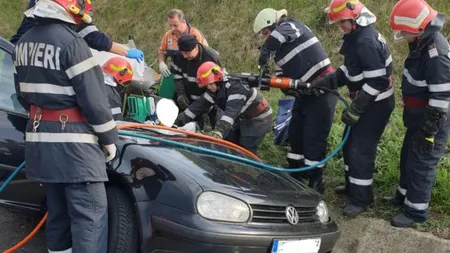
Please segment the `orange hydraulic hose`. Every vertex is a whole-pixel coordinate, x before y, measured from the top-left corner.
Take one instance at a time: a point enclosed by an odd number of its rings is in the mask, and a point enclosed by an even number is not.
[[[206,140],[214,141],[229,147],[237,149],[243,152],[253,158],[260,160],[260,158],[256,155],[250,151],[240,146],[225,140],[220,139],[209,136],[174,128],[164,126],[148,124],[138,123],[128,123],[130,124],[125,124],[117,126],[119,130],[123,129],[136,128],[148,128],[168,130],[170,131],[177,132],[185,134],[189,136],[195,137]],[[14,252],[23,246],[35,236],[35,235],[44,224],[48,216],[48,212],[46,212],[44,216],[39,223],[33,230],[30,234],[29,234],[21,241],[12,247],[2,253],[10,253]]]
[[[196,137],[201,139],[213,141],[218,143],[223,144],[226,146],[234,148],[239,150],[251,157],[255,159],[260,160],[260,158],[256,155],[250,151],[240,146],[228,141],[201,134],[199,134],[192,132],[173,128],[164,126],[148,124],[138,123],[132,123],[128,124],[125,124],[117,126],[118,129],[139,128],[137,127],[143,128],[147,128],[160,129],[167,130],[175,132],[183,133],[189,136]]]
[[[35,235],[43,225],[47,219],[48,213],[47,211],[44,216],[39,223],[33,230],[30,234],[29,234],[21,241],[12,247],[3,252],[4,253],[11,253],[17,250],[27,243],[31,238],[35,236]]]

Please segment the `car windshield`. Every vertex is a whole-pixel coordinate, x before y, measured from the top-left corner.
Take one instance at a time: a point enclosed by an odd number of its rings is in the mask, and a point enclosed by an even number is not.
[[[0,48],[0,110],[18,113],[22,114],[26,114],[25,110],[20,104],[17,99],[14,84],[14,74],[12,58],[10,54],[3,49]]]

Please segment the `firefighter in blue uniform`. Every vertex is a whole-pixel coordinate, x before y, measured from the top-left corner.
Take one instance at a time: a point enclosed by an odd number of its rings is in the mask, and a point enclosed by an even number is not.
[[[267,39],[261,49],[258,63],[261,67],[266,65],[272,53],[274,54],[277,76],[283,76],[296,79],[300,79],[304,82],[308,82],[333,71],[330,60],[318,39],[306,25],[296,20],[287,18],[287,10],[277,11],[271,8],[267,8],[259,12],[254,22],[254,33],[261,33]],[[316,92],[308,93],[291,90],[283,90],[284,94],[296,97],[292,112],[292,116],[289,128],[289,140],[291,149],[287,156],[290,168],[297,168],[315,164],[325,158],[326,154],[327,139],[331,129],[337,98],[330,93]],[[324,164],[312,171],[291,173],[296,179],[309,178],[309,186],[320,192],[324,191],[324,183],[323,176]]]
[[[219,54],[213,49],[198,42],[197,38],[193,35],[189,34],[183,34],[178,39],[178,50],[172,58],[170,70],[174,75],[175,85],[175,100],[177,105],[180,109],[180,111],[184,111],[187,107],[201,97],[207,88],[198,86],[196,77],[198,68],[201,64],[207,61],[211,61],[216,63],[223,68],[224,66],[221,64]],[[212,106],[208,114],[211,125],[214,127],[216,122],[217,110],[217,106]],[[203,130],[204,124],[202,115],[197,115],[199,116],[195,119]]]
[[[102,69],[104,74],[104,78],[105,82],[111,110],[114,120],[123,120],[122,107],[122,98],[121,94],[122,92],[133,78],[133,70],[131,64],[125,59],[121,57],[117,56],[118,57],[113,57],[108,60],[103,64]]]
[[[183,125],[194,120],[196,116],[208,110],[211,106],[215,104],[223,111],[223,115],[219,119],[214,129],[207,134],[220,139],[225,139],[256,153],[259,146],[267,133],[271,131],[272,125],[272,110],[266,99],[262,95],[256,88],[251,88],[240,83],[230,82],[226,80],[224,71],[216,62],[207,61],[200,65],[197,72],[197,82],[199,87],[206,88],[206,92],[179,115],[176,121],[176,125]],[[237,128],[232,127],[239,124]]]
[[[117,43],[112,41],[105,33],[100,32],[93,22],[89,23],[85,23],[79,24],[76,30],[85,40],[90,47],[98,51],[105,51],[128,57],[129,58],[135,59],[139,62],[143,61],[144,55],[142,51],[138,49],[127,49]],[[14,44],[18,41],[23,34],[24,34],[36,24],[33,20],[27,13],[30,13],[38,0],[29,0],[29,10],[25,12],[25,16],[22,21],[16,33],[12,38],[10,42]]]
[[[404,124],[407,129],[402,146],[400,168],[400,184],[397,189],[395,197],[390,200],[393,205],[403,206],[403,213],[392,218],[391,225],[398,227],[407,227],[427,220],[431,191],[436,175],[436,167],[445,150],[446,145],[449,138],[450,124],[450,53],[448,40],[440,33],[444,23],[444,15],[438,12],[422,0],[399,0],[393,9],[390,18],[391,27],[395,34],[395,40],[404,39],[408,42],[409,50],[409,56],[405,59],[402,82],[402,92],[404,103],[403,118]],[[418,20],[421,16],[421,24],[407,21]]]
[[[75,31],[76,25],[82,22],[88,22],[92,19],[85,13],[92,9],[91,3],[80,0],[39,0],[31,14],[38,23],[18,40],[12,55],[15,68],[14,76],[18,100],[28,112],[29,116],[25,136],[25,156],[27,177],[42,184],[46,194],[46,202],[48,209],[48,216],[46,226],[46,244],[50,252],[68,253],[75,252],[107,252],[108,226],[107,200],[104,182],[108,180],[105,162],[111,161],[116,155],[117,150],[114,143],[118,140],[118,131],[110,110],[101,68],[96,62],[88,46],[81,36]]]
[[[339,53],[344,56],[344,64],[334,72],[312,83],[312,85],[318,85],[333,88],[347,86],[352,100],[349,110],[344,111],[341,118],[346,127],[351,125],[351,134],[343,149],[346,184],[337,190],[347,193],[347,202],[344,208],[344,214],[350,216],[357,216],[373,203],[373,192],[372,187],[377,145],[389,121],[390,116],[395,107],[394,89],[391,82],[392,64],[392,59],[389,48],[383,36],[372,26],[376,20],[376,16],[371,12],[359,1],[339,0],[333,0],[327,9],[329,23],[335,23],[345,35],[343,37],[344,42]]]

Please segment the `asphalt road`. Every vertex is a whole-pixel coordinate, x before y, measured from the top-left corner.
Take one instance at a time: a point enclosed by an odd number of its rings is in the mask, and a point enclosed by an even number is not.
[[[42,217],[38,214],[10,208],[0,207],[0,252],[2,252],[18,243],[30,233],[40,221]],[[42,227],[40,231],[27,243],[21,248],[14,252],[20,253],[24,252],[37,253],[46,253],[48,252],[45,246],[45,242],[44,227]]]

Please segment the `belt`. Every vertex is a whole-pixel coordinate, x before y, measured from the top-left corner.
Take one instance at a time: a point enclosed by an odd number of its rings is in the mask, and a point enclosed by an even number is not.
[[[263,97],[262,101],[258,104],[254,111],[250,113],[248,113],[247,118],[248,119],[250,119],[258,116],[267,108],[268,104],[267,100]]]
[[[415,97],[403,96],[404,106],[407,108],[425,108],[428,104],[428,99],[417,98]]]
[[[50,121],[66,123],[67,122],[86,122],[87,120],[81,111],[79,107],[57,110],[48,109],[39,107],[35,105],[30,105],[29,118],[38,121]]]

